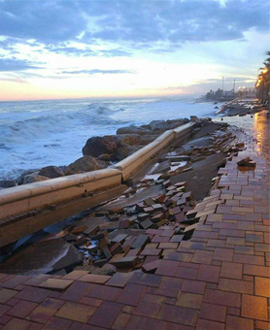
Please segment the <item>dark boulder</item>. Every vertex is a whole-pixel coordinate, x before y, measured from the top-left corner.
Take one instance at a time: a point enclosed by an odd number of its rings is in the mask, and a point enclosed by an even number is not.
[[[152,134],[151,130],[141,127],[133,126],[135,125],[131,125],[127,127],[122,127],[117,130],[117,135],[128,134],[137,134],[141,135],[148,134]]]
[[[85,156],[78,159],[74,162],[69,165],[68,164],[67,174],[72,174],[79,173],[88,172],[100,169],[100,167],[96,159],[90,156]]]
[[[130,149],[130,146],[135,146],[140,145],[141,141],[141,136],[138,134],[122,134],[124,135],[116,136],[93,137],[87,140],[86,144],[83,149],[83,154],[95,157],[97,157],[101,160],[107,161],[114,160],[119,160],[116,153],[119,153],[118,149],[121,148],[126,149],[124,148]]]
[[[65,174],[61,169],[56,166],[48,166],[43,168],[39,171],[39,175],[42,176],[50,178],[55,178],[60,177],[65,175]]]
[[[39,175],[39,174],[40,173],[37,172],[24,176],[23,180],[23,184],[26,184],[38,182],[47,180],[50,178],[43,176]]]
[[[3,188],[9,188],[17,185],[17,181],[15,180],[0,180],[0,187]]]
[[[115,136],[106,136],[102,137],[93,137],[87,140],[86,144],[85,145],[82,150],[83,154],[83,155],[87,155],[95,157],[97,157],[103,154],[116,154],[116,153],[118,146],[118,141],[119,139]]]

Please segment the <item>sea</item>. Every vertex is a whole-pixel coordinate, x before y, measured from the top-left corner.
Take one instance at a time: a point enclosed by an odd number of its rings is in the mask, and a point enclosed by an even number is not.
[[[0,179],[15,179],[28,169],[39,169],[45,166],[52,165],[60,166],[69,164],[82,156],[82,148],[90,137],[115,134],[118,128],[123,126],[147,124],[153,120],[163,120],[183,118],[189,118],[192,114],[201,117],[214,117],[217,110],[215,103],[197,102],[194,96],[182,96],[180,97],[112,99],[76,99],[32,101],[0,102]],[[223,104],[219,103],[218,108]]]

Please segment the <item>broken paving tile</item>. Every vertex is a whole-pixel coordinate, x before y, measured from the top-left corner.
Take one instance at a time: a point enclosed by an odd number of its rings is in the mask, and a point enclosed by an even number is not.
[[[120,234],[118,235],[111,240],[113,244],[114,243],[120,243],[120,244],[124,242],[124,240],[129,236],[126,234]]]
[[[135,266],[138,261],[138,257],[134,256],[135,257],[124,257],[119,259],[118,261],[112,262],[111,263],[118,268],[124,268],[131,267]]]
[[[144,248],[144,247],[150,240],[149,236],[147,235],[141,234],[140,233],[132,244],[131,247],[133,249]]]
[[[140,226],[144,229],[146,229],[150,228],[153,224],[153,222],[149,219],[147,219],[145,220],[140,223]]]

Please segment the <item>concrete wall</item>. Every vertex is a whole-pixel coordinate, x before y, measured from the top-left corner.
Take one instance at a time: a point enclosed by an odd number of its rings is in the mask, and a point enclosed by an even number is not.
[[[137,171],[149,163],[153,158],[170,144],[180,139],[189,133],[194,123],[189,123],[175,129],[166,131],[151,143],[136,152],[118,163],[112,168],[74,175],[44,181],[0,190],[0,225],[2,219],[30,211],[36,209],[43,209],[49,206],[72,200],[97,191],[105,190],[118,185],[132,177]]]
[[[102,170],[68,176],[24,185],[1,190],[0,193],[0,220],[18,214],[37,209],[47,208],[46,207],[73,199],[98,191],[107,189],[114,186],[120,185],[122,181],[122,176],[120,171],[116,169],[105,169]]]

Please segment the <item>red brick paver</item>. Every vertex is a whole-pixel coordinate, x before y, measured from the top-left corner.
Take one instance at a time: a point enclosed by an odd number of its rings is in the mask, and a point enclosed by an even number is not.
[[[0,274],[0,330],[7,330],[66,330],[98,330],[102,329],[125,330],[143,329],[172,330],[269,330],[270,282],[270,259],[269,170],[270,166],[269,143],[269,125],[263,112],[252,117],[239,117],[239,122],[248,134],[241,133],[239,140],[245,143],[245,150],[240,152],[219,171],[220,180],[218,189],[212,190],[211,194],[195,207],[200,215],[200,220],[190,240],[186,241],[175,235],[172,228],[148,229],[147,234],[151,241],[146,249],[139,252],[141,257],[146,261],[141,270],[131,273],[117,273],[112,276],[88,275],[87,271],[75,271],[61,278],[45,275],[31,277]],[[237,161],[245,157],[251,157],[256,163],[256,167],[242,170],[237,167]],[[157,256],[151,256],[154,252],[158,254],[162,253],[163,258],[156,261]]]

